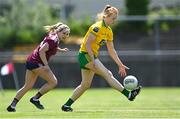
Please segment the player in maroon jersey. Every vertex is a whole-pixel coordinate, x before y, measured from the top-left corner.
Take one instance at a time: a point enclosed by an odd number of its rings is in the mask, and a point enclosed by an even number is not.
[[[43,79],[47,81],[39,90],[36,95],[31,98],[30,101],[33,104],[39,109],[44,109],[44,107],[40,102],[39,100],[41,96],[42,96],[57,85],[57,79],[56,77],[51,70],[48,64],[48,61],[51,56],[56,54],[57,51],[64,52],[68,51],[67,47],[62,49],[58,46],[60,41],[69,37],[70,29],[67,25],[64,24],[59,22],[60,23],[54,24],[56,25],[46,26],[44,27],[48,34],[44,39],[37,47],[28,57],[26,63],[26,70],[25,83],[23,87],[19,90],[18,91],[11,104],[7,107],[7,111],[11,112],[15,112],[16,111],[15,109],[16,105],[21,98],[32,88],[38,76],[42,77]]]

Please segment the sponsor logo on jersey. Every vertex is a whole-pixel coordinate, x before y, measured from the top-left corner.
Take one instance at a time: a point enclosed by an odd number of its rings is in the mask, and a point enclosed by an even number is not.
[[[93,30],[93,31],[97,33],[99,30],[99,28],[98,27],[94,27]]]

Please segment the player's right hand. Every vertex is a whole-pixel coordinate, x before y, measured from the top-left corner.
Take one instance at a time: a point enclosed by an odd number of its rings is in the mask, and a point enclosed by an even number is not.
[[[124,65],[120,65],[122,66],[119,66],[119,72],[117,73],[119,73],[121,77],[125,77],[127,75],[126,70],[129,69],[130,69],[130,68]]]

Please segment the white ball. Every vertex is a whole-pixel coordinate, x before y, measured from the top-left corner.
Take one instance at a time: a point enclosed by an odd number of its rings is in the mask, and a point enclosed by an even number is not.
[[[136,77],[132,75],[129,75],[125,77],[123,81],[124,88],[130,90],[131,90],[135,89],[138,85],[138,81]]]

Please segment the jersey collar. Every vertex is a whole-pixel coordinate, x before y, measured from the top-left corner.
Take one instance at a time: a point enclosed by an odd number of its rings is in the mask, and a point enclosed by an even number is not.
[[[107,28],[108,28],[108,27],[105,22],[103,18],[102,22],[102,26],[103,26]]]

